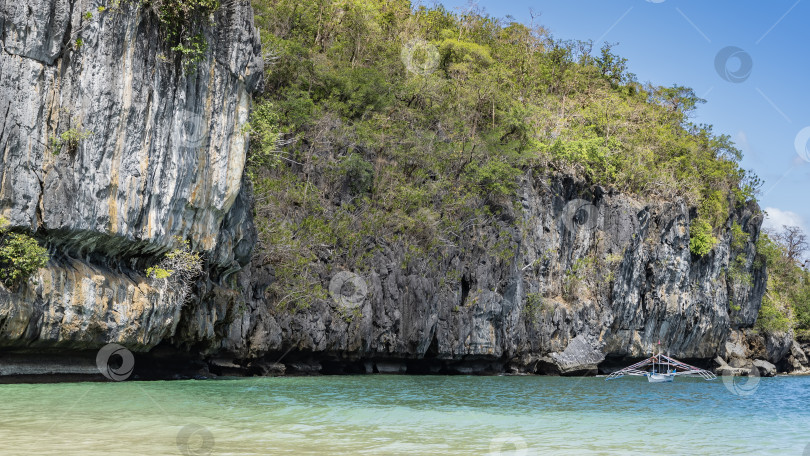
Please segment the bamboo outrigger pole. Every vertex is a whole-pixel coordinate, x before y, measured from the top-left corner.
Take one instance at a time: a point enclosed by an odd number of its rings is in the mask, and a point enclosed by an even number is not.
[[[699,376],[707,380],[713,380],[717,378],[715,374],[707,370],[703,369],[687,364],[665,355],[659,352],[658,354],[639,362],[612,373],[605,380],[611,380],[626,376],[647,376],[651,382],[655,381],[653,375],[671,375],[670,379],[660,381],[672,381],[671,378],[675,376]],[[655,363],[662,364],[667,363],[667,373],[661,374],[655,372]],[[646,368],[652,365],[652,372],[649,372]],[[670,373],[670,366],[672,370]]]

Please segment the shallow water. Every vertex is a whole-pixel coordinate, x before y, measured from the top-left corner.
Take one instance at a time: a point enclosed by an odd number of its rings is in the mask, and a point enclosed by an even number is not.
[[[604,378],[391,376],[377,375],[272,378],[196,381],[0,385],[0,453],[40,455],[176,454],[215,455],[270,454],[515,454],[775,454],[802,455],[810,441],[810,377],[754,378],[755,384],[741,378],[739,384],[678,378],[673,384],[648,384],[644,378],[626,378],[605,382]]]

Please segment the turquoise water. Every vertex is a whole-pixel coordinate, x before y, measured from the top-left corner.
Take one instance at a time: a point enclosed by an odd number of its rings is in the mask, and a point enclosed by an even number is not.
[[[547,454],[775,454],[802,455],[810,441],[810,377],[765,378],[742,389],[719,380],[678,379],[670,384],[649,384],[642,378],[626,378],[608,382],[602,378],[385,376],[379,375],[273,378],[196,381],[0,385],[0,453],[36,455],[181,454],[207,455],[278,454],[357,454],[524,455]]]

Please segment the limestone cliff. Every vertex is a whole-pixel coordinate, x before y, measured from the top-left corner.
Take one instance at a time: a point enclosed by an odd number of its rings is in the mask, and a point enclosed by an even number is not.
[[[696,213],[683,201],[647,201],[560,175],[524,175],[514,205],[503,208],[501,224],[471,231],[441,258],[412,258],[397,242],[370,240],[371,264],[367,271],[355,271],[362,290],[348,310],[340,299],[314,299],[305,310],[280,310],[267,301],[265,290],[274,280],[273,265],[250,260],[255,242],[249,189],[243,176],[248,142],[243,130],[253,95],[262,85],[262,54],[248,1],[224,1],[203,29],[209,49],[191,72],[167,48],[155,11],[138,1],[70,0],[0,0],[0,215],[49,246],[51,262],[19,290],[0,289],[0,347],[14,351],[15,366],[46,350],[67,354],[60,367],[32,372],[75,372],[69,357],[114,342],[153,358],[139,358],[139,365],[159,366],[170,373],[184,370],[164,360],[206,361],[219,373],[326,372],[503,372],[578,373],[609,369],[612,363],[649,354],[661,340],[672,356],[707,362],[736,348],[726,343],[756,322],[767,273],[755,263],[755,246],[763,216],[755,203],[735,204],[719,243],[703,258],[689,251],[689,226]],[[144,268],[174,246],[175,236],[186,240],[208,260],[192,301],[185,303],[143,275]],[[345,264],[316,264],[325,288],[345,269]],[[735,221],[749,234],[742,249],[732,252],[730,228]],[[750,283],[729,276],[730,259],[743,258],[742,271],[751,277]],[[788,345],[766,340],[772,352],[791,350]],[[80,139],[60,142],[66,132]]]
[[[503,215],[508,229],[493,225],[467,235],[467,240],[435,267],[430,265],[434,258],[407,259],[407,251],[395,243],[385,243],[373,257],[371,272],[358,274],[367,286],[367,295],[349,316],[337,300],[315,301],[309,308],[292,313],[269,309],[262,291],[273,279],[272,265],[248,268],[240,274],[248,306],[222,334],[226,348],[237,358],[250,359],[265,356],[270,361],[289,351],[286,357],[315,365],[336,365],[338,371],[374,369],[372,361],[401,366],[394,370],[464,372],[471,370],[561,373],[595,372],[600,363],[609,368],[612,359],[643,357],[656,349],[659,340],[674,357],[706,361],[719,354],[732,328],[753,326],[762,299],[765,270],[755,267],[755,243],[763,217],[755,203],[738,207],[727,223],[738,222],[750,235],[743,249],[732,254],[745,257],[745,270],[752,275],[751,285],[727,277],[732,252],[728,233],[705,257],[695,257],[689,250],[690,209],[682,202],[646,202],[566,178],[524,178],[519,190],[520,208]],[[324,265],[321,273],[326,284],[339,272],[341,265]],[[487,239],[487,249],[475,248],[473,239]]]
[[[50,248],[52,262],[19,291],[0,290],[0,345],[92,348],[106,342],[117,342],[138,350],[147,350],[174,333],[184,304],[161,292],[142,273],[144,266],[174,245],[174,236],[189,240],[194,249],[205,253],[212,276],[223,277],[247,261],[253,243],[251,225],[242,219],[248,216],[240,193],[247,146],[242,127],[248,119],[252,94],[262,81],[263,63],[249,2],[224,2],[203,29],[209,49],[194,71],[187,71],[168,47],[153,9],[137,1],[111,2],[100,0],[0,0],[0,162],[0,214],[18,228],[29,230]],[[81,139],[67,144],[58,140],[67,132]]]

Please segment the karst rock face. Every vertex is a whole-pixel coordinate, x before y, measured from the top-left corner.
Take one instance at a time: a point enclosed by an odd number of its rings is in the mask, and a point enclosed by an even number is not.
[[[700,258],[689,251],[689,227],[695,211],[682,201],[647,201],[591,185],[569,176],[524,176],[515,201],[498,209],[502,224],[475,228],[438,258],[412,258],[403,245],[378,239],[366,270],[348,271],[340,264],[318,264],[324,288],[342,271],[358,274],[365,291],[347,310],[339,299],[313,299],[308,307],[294,311],[277,308],[264,293],[273,280],[273,265],[250,260],[256,238],[251,215],[251,200],[244,176],[247,147],[245,128],[253,94],[260,89],[263,71],[262,53],[249,1],[227,1],[202,25],[208,46],[203,59],[188,72],[166,44],[164,29],[153,10],[136,1],[114,3],[101,0],[0,0],[0,214],[17,229],[33,233],[51,252],[49,265],[16,290],[0,289],[0,347],[22,357],[45,350],[70,351],[95,350],[112,341],[144,354],[161,345],[244,372],[279,372],[278,360],[290,363],[288,371],[313,372],[340,364],[365,371],[512,371],[568,374],[590,372],[609,361],[646,356],[663,344],[673,357],[709,360],[722,353],[731,334],[754,325],[764,290],[765,272],[754,259],[762,216],[756,204],[736,205],[714,250]],[[206,257],[206,270],[186,303],[143,271],[176,245],[178,236]],[[731,252],[730,223],[737,221],[750,236],[742,250]],[[742,258],[750,281],[734,281],[728,274],[731,259]]]
[[[252,11],[247,1],[226,2],[202,25],[208,48],[203,60],[188,72],[166,44],[165,33],[153,10],[136,1],[112,2],[101,0],[0,0],[0,213],[15,228],[28,230],[48,245],[53,260],[20,290],[0,290],[0,344],[66,347],[90,347],[110,341],[145,350],[174,333],[183,305],[143,275],[144,264],[176,245],[175,236],[189,241],[194,249],[204,252],[211,270],[224,277],[248,260],[254,241],[242,185],[247,145],[243,127],[248,119],[251,97],[262,81],[263,63]],[[80,138],[73,143],[62,140],[72,134]]]
[[[291,349],[313,363],[371,360],[413,368],[454,372],[510,370],[559,374],[592,372],[605,361],[644,357],[659,349],[684,359],[705,360],[715,357],[733,329],[753,326],[764,290],[765,270],[757,266],[754,242],[758,236],[763,215],[755,203],[737,206],[729,219],[726,233],[735,221],[751,236],[742,250],[731,252],[731,235],[725,234],[709,254],[698,258],[689,251],[690,210],[683,202],[645,202],[568,178],[524,178],[518,193],[520,210],[505,206],[502,218],[511,221],[505,226],[486,226],[465,234],[466,241],[438,261],[434,258],[414,258],[399,244],[380,245],[368,271],[355,271],[366,284],[365,299],[348,310],[340,299],[316,300],[308,308],[291,313],[274,311],[264,300],[264,287],[273,281],[272,267],[253,265],[239,273],[249,310],[231,321],[222,346],[239,358],[276,357]],[[731,259],[741,255],[751,282],[735,281],[727,275]],[[342,271],[338,264],[322,270],[324,287]]]

